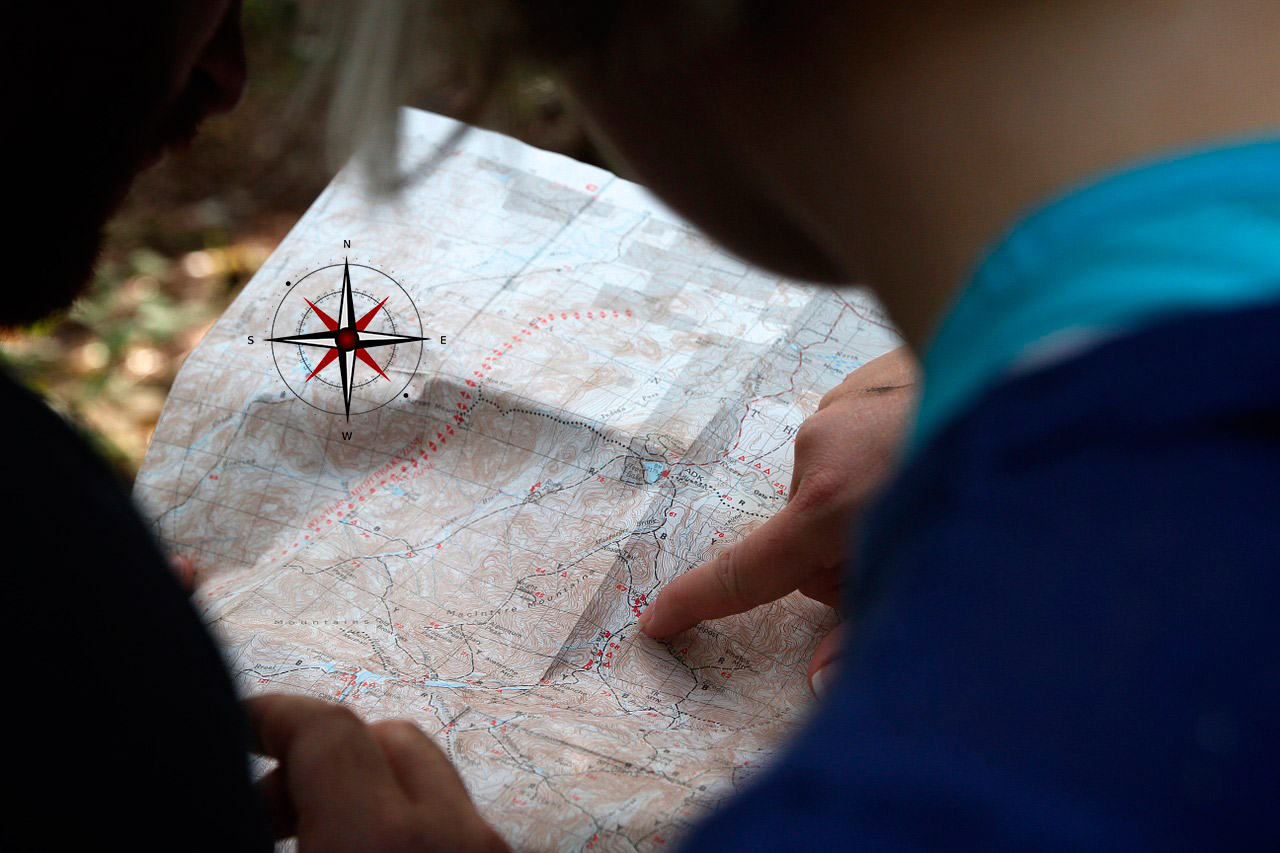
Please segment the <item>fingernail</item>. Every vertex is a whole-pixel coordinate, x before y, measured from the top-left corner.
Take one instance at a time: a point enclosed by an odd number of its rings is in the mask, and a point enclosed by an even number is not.
[[[815,696],[820,699],[825,697],[830,689],[838,668],[834,662],[828,664],[814,673],[811,678],[811,688]]]
[[[643,631],[645,627],[652,617],[653,605],[651,604],[638,615],[638,627]]]

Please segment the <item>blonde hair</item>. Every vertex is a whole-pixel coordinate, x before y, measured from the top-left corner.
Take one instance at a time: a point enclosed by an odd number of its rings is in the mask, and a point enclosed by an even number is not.
[[[346,4],[334,23],[338,65],[326,130],[326,146],[331,165],[337,167],[356,154],[375,192],[390,193],[433,169],[449,149],[454,147],[494,93],[507,64],[493,48],[504,28],[500,13],[504,4],[478,0],[363,0]],[[399,109],[418,93],[434,87],[448,87],[457,93],[448,111],[464,123],[430,160],[405,168],[401,163],[399,136]]]
[[[785,13],[752,0],[506,0],[355,0],[344,4],[333,34],[341,56],[326,132],[331,163],[341,164],[357,152],[375,191],[391,192],[431,170],[466,132],[465,126],[442,144],[436,157],[406,169],[401,166],[398,133],[399,107],[430,89],[450,88],[457,96],[438,110],[469,124],[481,124],[486,110],[505,103],[508,110],[519,100],[518,90],[534,79],[548,86],[556,68],[581,60],[616,65],[630,74],[632,61],[661,66],[669,54],[688,54],[707,42],[749,35],[752,20],[768,30]],[[650,26],[652,20],[666,20],[668,27]]]

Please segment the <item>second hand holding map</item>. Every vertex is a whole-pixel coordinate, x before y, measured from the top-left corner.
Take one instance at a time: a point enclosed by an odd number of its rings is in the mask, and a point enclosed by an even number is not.
[[[165,546],[211,571],[196,596],[244,692],[283,690],[350,704],[367,718],[409,717],[446,749],[483,813],[517,849],[659,850],[672,846],[701,813],[733,794],[802,724],[812,703],[804,667],[835,613],[797,593],[750,613],[710,622],[664,644],[639,634],[636,617],[671,577],[714,556],[786,504],[795,431],[825,393],[850,371],[898,343],[879,310],[862,292],[805,286],[771,277],[725,254],[638,187],[601,170],[482,131],[472,131],[428,176],[388,203],[370,200],[351,166],[334,180],[188,359],[173,388],[135,487],[135,496]],[[427,160],[457,126],[441,116],[406,110],[405,147],[410,157]],[[349,373],[328,380],[323,351],[288,338],[325,332]],[[351,339],[406,339],[366,351]],[[297,302],[299,310],[270,332],[272,318]]]

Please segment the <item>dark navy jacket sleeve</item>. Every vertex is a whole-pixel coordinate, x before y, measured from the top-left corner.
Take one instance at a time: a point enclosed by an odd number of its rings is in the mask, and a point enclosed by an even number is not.
[[[687,839],[689,850],[808,849],[1280,849],[1280,345],[1280,306],[1179,319],[1104,345],[1072,360],[1001,384],[943,432],[902,472],[868,520],[849,605],[854,614],[841,674],[805,734],[751,788]]]

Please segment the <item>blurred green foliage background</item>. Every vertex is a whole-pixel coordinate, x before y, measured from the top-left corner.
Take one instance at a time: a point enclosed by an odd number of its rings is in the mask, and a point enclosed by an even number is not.
[[[4,333],[0,354],[8,369],[81,429],[126,481],[132,481],[181,362],[332,177],[325,158],[324,131],[333,70],[342,49],[338,4],[316,0],[246,0],[242,17],[250,77],[244,100],[232,114],[207,122],[190,148],[138,177],[127,200],[107,227],[95,278],[74,305],[27,328]],[[531,72],[485,110],[481,123],[538,145],[597,163],[599,159],[549,79]],[[462,86],[433,80],[413,103],[446,114],[456,113]]]

